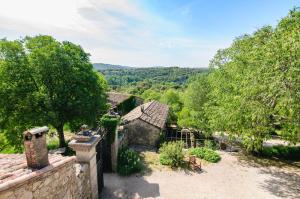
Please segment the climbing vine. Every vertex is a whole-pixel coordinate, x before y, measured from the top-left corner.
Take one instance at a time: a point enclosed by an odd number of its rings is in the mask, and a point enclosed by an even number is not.
[[[123,113],[121,114],[125,114],[127,113],[136,107],[136,100],[134,96],[132,96],[120,104],[118,106],[118,110],[119,110]]]
[[[107,137],[110,144],[112,144],[114,142],[115,134],[119,121],[119,119],[118,117],[105,114],[101,117],[100,122],[101,128],[102,126],[107,133]]]

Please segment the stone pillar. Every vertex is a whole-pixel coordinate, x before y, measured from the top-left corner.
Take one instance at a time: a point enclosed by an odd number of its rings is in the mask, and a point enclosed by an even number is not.
[[[77,162],[81,163],[85,163],[89,164],[90,172],[90,178],[92,197],[93,199],[97,199],[101,197],[99,197],[98,188],[97,169],[96,152],[95,148],[98,143],[100,140],[100,136],[98,135],[94,135],[89,141],[85,142],[81,142],[74,140],[73,139],[70,143],[69,141],[69,147],[71,147],[76,153]]]

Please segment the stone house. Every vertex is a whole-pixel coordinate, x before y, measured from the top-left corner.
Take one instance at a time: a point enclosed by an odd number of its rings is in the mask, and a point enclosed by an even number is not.
[[[109,104],[111,105],[110,112],[112,114],[116,113],[120,115],[123,115],[127,113],[137,106],[142,104],[143,102],[144,101],[140,98],[136,96],[124,93],[114,92],[107,92],[107,99]]]
[[[156,146],[159,140],[161,134],[164,133],[167,121],[169,109],[167,105],[160,103],[156,101],[152,101],[147,103],[146,103],[137,107],[127,114],[122,117],[123,131],[127,138],[128,144],[140,145],[151,146]]]

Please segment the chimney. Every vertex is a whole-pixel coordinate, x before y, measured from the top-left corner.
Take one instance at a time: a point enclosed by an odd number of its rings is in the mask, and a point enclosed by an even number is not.
[[[26,156],[27,161],[27,165],[29,168],[36,169],[40,169],[49,165],[48,154],[46,139],[46,134],[49,130],[50,129],[46,126],[42,127],[38,127],[28,130],[23,133],[24,139],[25,154]]]

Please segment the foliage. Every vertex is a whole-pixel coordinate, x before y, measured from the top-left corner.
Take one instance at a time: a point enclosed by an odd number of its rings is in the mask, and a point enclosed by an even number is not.
[[[204,140],[204,147],[207,148],[211,149],[215,149],[215,145],[213,141],[209,140],[205,139],[207,140]]]
[[[100,126],[104,128],[104,130],[109,134],[107,135],[109,144],[112,144],[114,142],[116,130],[119,122],[119,118],[115,117],[116,116],[111,116],[107,114],[106,114],[102,116],[100,120]]]
[[[148,89],[144,91],[141,95],[142,98],[146,101],[156,100],[168,105],[169,107],[169,122],[171,123],[175,123],[177,122],[178,114],[181,110],[183,106],[182,100],[180,96],[181,94],[181,92],[177,89],[178,90],[171,88],[166,88],[166,90],[160,91],[161,90],[152,89]]]
[[[184,156],[183,151],[183,146],[184,146],[183,142],[179,141],[175,142],[172,142],[164,143],[160,149],[159,150],[160,155],[159,160],[160,158],[160,163],[164,165],[168,165],[173,167],[177,167],[181,165],[182,165]]]
[[[206,161],[215,163],[221,160],[221,158],[219,154],[215,151],[209,148],[203,147],[199,147],[195,148],[191,148],[189,151],[190,156],[191,155],[194,155],[199,158],[206,160]]]
[[[130,94],[140,94],[148,88],[149,88],[153,85],[157,84],[162,85],[162,83],[177,85],[179,86],[185,83],[189,77],[197,73],[206,72],[206,69],[192,68],[167,67],[156,67],[144,68],[122,67],[102,67],[99,71],[104,74],[108,82],[112,89],[117,90],[128,87],[131,88],[137,88]],[[139,87],[143,87],[142,92],[139,91]]]
[[[149,89],[145,90],[142,94],[141,97],[146,101],[156,100],[159,101],[161,97],[161,93],[151,89]]]
[[[300,147],[287,146],[283,146],[279,145],[280,146],[264,147],[260,155],[261,155],[265,157],[272,158],[277,158],[286,160],[299,161],[300,159]]]
[[[47,140],[47,146],[48,150],[51,150],[59,148],[59,139],[58,139],[55,137],[48,137]]]
[[[89,55],[79,46],[67,41],[59,42],[50,36],[38,36],[34,37],[27,37],[22,40],[9,41],[4,39],[0,41],[0,129],[10,143],[16,147],[21,149],[22,137],[22,132],[26,129],[36,126],[47,125],[51,125],[55,127],[59,134],[60,140],[60,146],[65,146],[63,127],[65,123],[78,126],[79,124],[86,123],[93,126],[96,120],[96,117],[106,109],[104,91],[107,86],[104,77],[100,74],[94,71],[92,65],[89,60]]]
[[[197,78],[189,84],[184,94],[183,99],[184,107],[179,114],[178,118],[178,124],[183,127],[188,127],[202,130],[202,131],[207,134],[211,131],[210,130],[205,110],[206,103],[207,103],[209,99],[210,85],[208,84],[207,75],[200,74]]]
[[[118,106],[118,110],[120,110],[123,115],[128,113],[129,111],[133,110],[136,106],[136,100],[134,99],[137,99],[133,96],[131,96],[131,97],[124,101],[120,104]]]
[[[292,10],[287,17],[283,18],[275,28],[268,26],[261,28],[251,35],[245,35],[236,39],[230,48],[220,51],[211,62],[211,66],[214,70],[209,79],[210,84],[214,88],[211,94],[211,100],[208,112],[210,123],[214,129],[240,135],[241,136],[248,151],[261,151],[263,141],[270,138],[270,135],[275,132],[280,135],[286,140],[292,143],[299,141],[300,137],[299,133],[300,123],[300,104],[298,103],[300,99],[299,85],[300,79],[300,50],[300,12],[296,10]]]
[[[167,89],[162,95],[160,99],[161,102],[168,105],[169,106],[169,110],[170,120],[169,122],[174,123],[178,122],[177,121],[178,114],[181,110],[183,106],[182,99],[181,101],[180,94],[181,94],[178,90],[172,89]]]
[[[119,148],[118,157],[117,171],[119,175],[127,176],[133,173],[141,171],[142,167],[142,163],[139,154],[131,149],[127,148],[128,147],[124,147],[120,149]]]
[[[262,152],[263,148],[263,141],[268,139],[274,134],[280,135],[285,140],[293,144],[300,141],[300,69],[300,11],[295,8],[274,27],[266,26],[259,29],[251,35],[244,35],[237,38],[229,48],[218,51],[214,58],[211,61],[210,66],[211,72],[207,75],[201,75],[190,82],[184,96],[184,105],[182,110],[178,116],[178,122],[180,126],[196,128],[208,133],[213,131],[224,132],[233,137],[237,136],[242,139],[244,145],[248,151]]]
[[[13,145],[10,144],[7,140],[7,139],[4,134],[0,134],[0,153],[4,154],[8,154],[21,153],[23,149],[23,147],[17,148]]]

